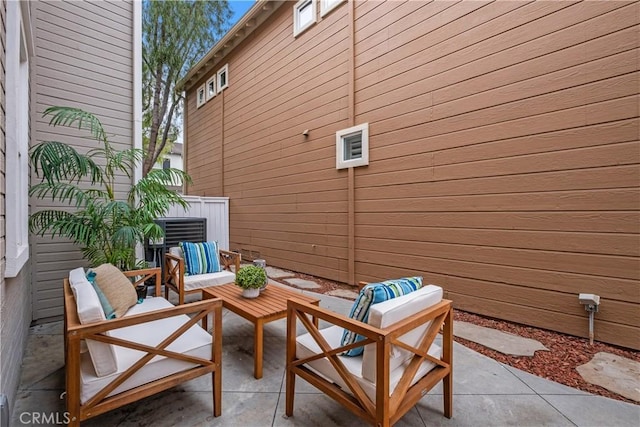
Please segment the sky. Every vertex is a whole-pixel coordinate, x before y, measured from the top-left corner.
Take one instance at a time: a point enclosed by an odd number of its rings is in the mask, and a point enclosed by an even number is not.
[[[234,14],[231,19],[231,25],[233,25],[244,15],[246,11],[250,9],[254,2],[253,0],[229,0],[228,2],[230,7]]]

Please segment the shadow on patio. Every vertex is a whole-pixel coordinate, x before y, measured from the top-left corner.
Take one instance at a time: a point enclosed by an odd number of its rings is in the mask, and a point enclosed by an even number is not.
[[[364,424],[361,420],[298,377],[293,418],[284,417],[285,385],[285,349],[286,319],[265,325],[264,377],[257,381],[253,376],[253,325],[225,309],[223,319],[223,370],[222,417],[212,417],[211,386],[210,376],[203,376],[159,394],[83,422],[87,426],[277,426],[351,426]],[[640,406],[593,395],[540,378],[500,363],[455,343],[454,348],[454,382],[453,419],[446,419],[442,413],[442,389],[439,385],[395,425],[402,426],[476,426],[480,425],[549,426],[635,426],[640,418]],[[64,401],[60,397],[64,390],[64,366],[62,321],[31,327],[17,400],[12,417],[11,426],[34,425],[50,424],[64,424]],[[313,293],[321,300],[320,306],[347,314],[352,303],[344,299]]]

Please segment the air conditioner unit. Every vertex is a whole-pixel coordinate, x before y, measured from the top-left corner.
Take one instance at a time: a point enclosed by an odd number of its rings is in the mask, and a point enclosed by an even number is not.
[[[163,229],[165,237],[158,241],[147,241],[145,251],[146,261],[153,265],[154,262],[156,266],[163,268],[162,280],[164,284],[164,255],[168,252],[171,247],[178,246],[179,242],[183,241],[194,242],[203,242],[207,240],[206,218],[159,218],[154,221]]]

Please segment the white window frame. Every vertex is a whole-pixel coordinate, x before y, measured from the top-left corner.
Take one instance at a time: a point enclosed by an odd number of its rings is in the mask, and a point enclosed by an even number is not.
[[[229,86],[229,79],[228,64],[224,64],[226,65],[216,72],[217,80],[217,92],[219,93],[221,92]],[[224,73],[225,79],[225,81],[223,85],[221,82],[221,78]]]
[[[197,89],[196,94],[196,102],[197,108],[199,108],[203,106],[206,102],[206,84],[203,84]]]
[[[367,123],[341,130],[336,132],[336,169],[343,169],[352,167],[365,166],[369,164],[369,124]],[[344,148],[345,138],[352,135],[361,133],[362,149],[362,158],[348,160],[344,159]]]
[[[6,133],[5,204],[6,260],[5,277],[17,277],[29,258],[28,221],[29,208],[28,201],[29,168],[28,161],[29,137],[29,52],[21,6],[21,2],[9,1],[7,5],[6,26]]]
[[[299,0],[293,7],[293,36],[296,37],[305,31],[317,22],[317,17],[316,0]],[[300,23],[300,10],[309,3],[311,7],[312,20],[305,24]]]
[[[206,96],[205,94],[206,101],[208,101],[216,96],[217,92],[216,87],[216,75],[214,75],[206,81],[205,88],[206,86]]]
[[[338,6],[346,1],[347,0],[320,0],[320,13],[321,17],[323,17]]]

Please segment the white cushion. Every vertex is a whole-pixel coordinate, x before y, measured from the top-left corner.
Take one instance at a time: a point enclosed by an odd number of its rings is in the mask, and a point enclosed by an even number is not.
[[[82,268],[78,268],[70,272],[69,279],[76,303],[78,318],[83,325],[106,320],[105,315],[96,292],[94,288],[87,279]],[[117,365],[115,357],[115,353],[112,345],[94,340],[86,340],[86,343],[94,370],[98,376],[103,376],[111,374],[117,371]]]
[[[191,276],[184,276],[184,287],[186,291],[191,290],[226,284],[235,282],[235,274],[226,270],[224,270],[219,272],[195,275]]]
[[[368,324],[380,328],[386,328],[408,317],[424,310],[442,301],[443,291],[441,287],[431,285],[427,285],[415,291],[403,296],[372,305],[369,314]],[[370,344],[365,346],[363,355],[362,376],[372,382],[376,381],[376,367],[375,344]],[[400,340],[410,346],[417,347],[432,322],[427,322],[402,336]],[[414,355],[409,351],[392,345],[390,361],[390,371],[393,371]]]
[[[340,360],[360,385],[371,400],[375,403],[375,382],[371,382],[365,379],[361,376],[363,356],[352,357],[344,356],[337,356]],[[331,363],[325,358],[321,358],[305,364],[305,365],[330,381],[336,383],[344,390],[349,393],[351,392],[347,385],[336,371]],[[305,334],[298,337],[296,343],[296,355],[300,358],[309,357],[320,352],[320,348],[310,334]],[[332,348],[340,347],[343,332],[343,328],[338,326],[333,326],[319,331]],[[390,372],[390,384],[389,393],[391,395],[400,380],[408,362],[403,364]],[[413,385],[436,365],[430,362],[424,362],[420,367],[411,384]],[[437,358],[441,358],[441,350],[440,346],[433,344],[429,350],[429,354]]]
[[[83,404],[109,383],[115,379],[117,375],[125,371],[141,358],[146,353],[118,346],[114,346],[118,367],[117,372],[108,376],[98,377],[93,370],[90,361],[83,354],[81,362],[81,400]],[[111,331],[111,336],[151,346],[155,346],[162,341],[190,319],[187,315],[180,315]],[[176,373],[192,368],[194,364],[160,356],[156,356],[113,391],[110,396]],[[212,336],[199,326],[195,324],[166,348],[171,351],[211,360],[211,348]],[[156,310],[174,307],[171,303],[160,297],[146,298],[142,304],[138,304],[129,309],[124,317]]]
[[[69,272],[69,282],[72,289],[78,284],[87,281],[86,276],[86,274],[84,268],[80,267]]]
[[[187,291],[225,284],[231,283],[235,283],[235,274],[227,270],[223,270],[219,272],[195,275],[184,275],[184,289]],[[169,254],[183,258],[183,253],[180,247],[171,247],[169,250]]]

